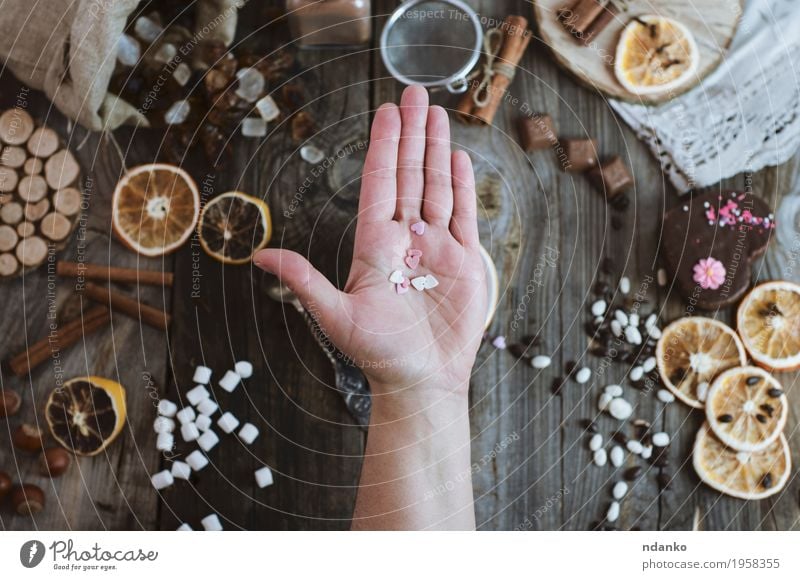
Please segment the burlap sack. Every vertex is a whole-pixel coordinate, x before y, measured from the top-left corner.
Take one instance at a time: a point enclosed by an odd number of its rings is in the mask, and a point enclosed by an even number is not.
[[[91,130],[113,129],[124,123],[148,122],[138,110],[107,90],[116,60],[117,42],[131,13],[138,6],[139,0],[50,0],[35,2],[24,0],[13,0],[3,3],[3,13],[0,19],[0,57],[19,80],[32,88],[43,90],[61,112]],[[195,15],[195,34],[205,39],[218,39],[230,45],[235,33],[237,10],[243,0],[197,0]]]

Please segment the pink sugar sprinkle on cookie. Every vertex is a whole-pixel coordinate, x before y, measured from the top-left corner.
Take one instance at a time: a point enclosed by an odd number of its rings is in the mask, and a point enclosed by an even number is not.
[[[415,249],[411,248],[407,250],[407,256],[412,257],[416,257],[421,258],[422,256],[422,251],[418,249]]]
[[[420,236],[424,235],[426,223],[422,221],[414,223],[410,227],[411,231]]]
[[[419,265],[420,260],[419,257],[413,256],[407,256],[405,259],[405,263],[411,270],[415,270]]]

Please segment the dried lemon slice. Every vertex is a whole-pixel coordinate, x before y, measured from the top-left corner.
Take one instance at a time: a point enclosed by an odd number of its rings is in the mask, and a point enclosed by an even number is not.
[[[788,409],[781,384],[762,368],[750,366],[730,369],[724,372],[715,379],[709,391],[706,403],[706,414],[710,427],[716,436],[726,445],[738,451],[761,451],[770,445],[781,434],[786,422]]]
[[[777,281],[759,284],[742,300],[737,313],[737,329],[747,350],[754,361],[761,366],[773,370],[794,370],[800,368],[800,285],[785,281]]]
[[[265,247],[271,236],[271,219],[269,209],[266,203],[260,199],[237,191],[223,193],[209,201],[203,209],[198,226],[198,232],[201,245],[206,252],[219,261],[229,264],[240,264],[247,263],[255,252]]]
[[[685,403],[696,408],[703,408],[709,388],[715,377],[725,370],[746,364],[746,355],[740,339],[733,330],[726,325],[713,319],[702,317],[685,317],[677,320],[666,327],[663,331],[656,348],[657,363],[660,376],[666,387]]]
[[[628,23],[622,33],[616,50],[615,75],[622,86],[630,92],[637,95],[650,95],[667,92],[678,88],[687,83],[696,73],[700,59],[698,48],[691,32],[682,24],[676,20],[656,15],[642,15],[635,18]]]
[[[762,499],[778,493],[786,484],[791,470],[791,457],[787,440],[782,434],[765,449],[759,452],[737,451],[726,446],[716,438],[706,423],[698,432],[693,450],[693,465],[700,479],[711,487],[730,496],[750,500]]]
[[[109,379],[93,376],[73,378],[51,392],[45,407],[45,416],[53,436],[59,444],[78,455],[90,456],[98,454],[104,449],[119,435],[125,422],[126,412],[125,389],[118,383]]]

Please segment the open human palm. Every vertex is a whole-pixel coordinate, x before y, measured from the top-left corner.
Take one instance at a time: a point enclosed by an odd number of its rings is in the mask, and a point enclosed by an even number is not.
[[[449,121],[444,109],[429,106],[427,93],[422,87],[409,87],[403,94],[400,107],[386,103],[376,112],[363,174],[352,266],[345,288],[340,292],[301,255],[285,250],[262,250],[253,258],[257,266],[274,273],[291,288],[336,346],[366,372],[374,390],[397,390],[432,384],[445,389],[465,389],[482,333],[486,310],[485,272],[479,249],[473,169],[467,153],[451,151]],[[398,269],[408,278],[432,274],[440,283],[434,288],[399,293],[388,277]],[[404,261],[409,248],[422,251],[419,265],[413,271]],[[411,226],[422,221],[426,227],[422,236],[412,231]]]

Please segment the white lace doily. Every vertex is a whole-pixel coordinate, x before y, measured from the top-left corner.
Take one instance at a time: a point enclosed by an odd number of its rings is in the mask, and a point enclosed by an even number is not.
[[[650,108],[611,100],[612,107],[651,148],[669,179],[682,194],[692,188],[710,185],[744,171],[753,171],[787,161],[800,148],[800,0],[748,0],[732,47],[719,68],[694,89],[664,105]]]

